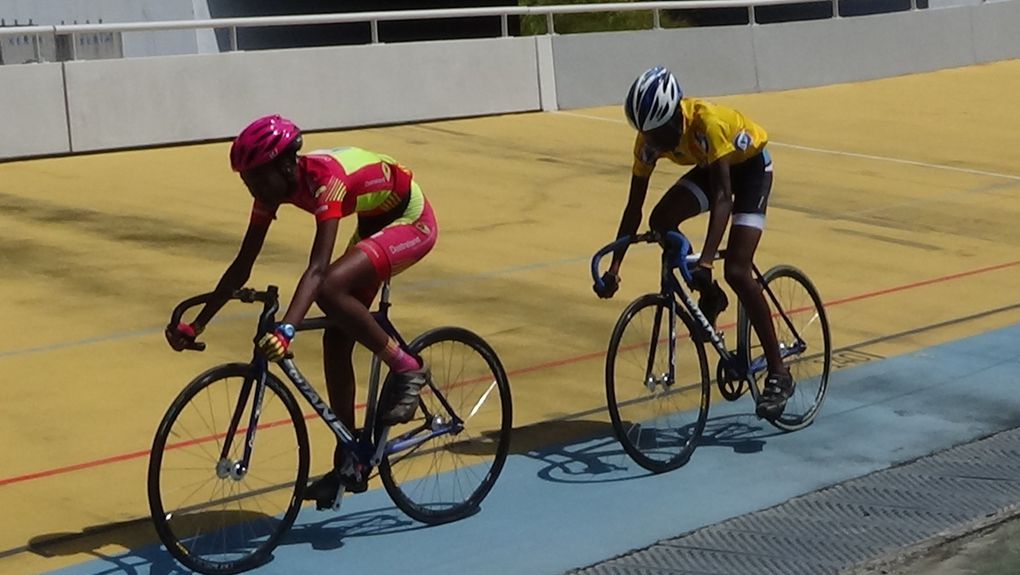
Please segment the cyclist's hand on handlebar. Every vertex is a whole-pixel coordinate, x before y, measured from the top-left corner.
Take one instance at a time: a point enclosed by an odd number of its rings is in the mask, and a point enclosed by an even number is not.
[[[702,293],[706,293],[711,289],[713,285],[712,268],[699,265],[691,272],[692,281],[691,279],[692,287]]]
[[[271,333],[266,333],[258,342],[259,347],[270,361],[277,362],[289,356],[289,346],[295,335],[295,330],[294,325],[283,323],[277,325],[276,329]]]
[[[599,282],[594,282],[593,289],[600,298],[607,299],[612,298],[618,289],[619,287],[620,279],[618,275],[607,270],[601,277],[601,290]]]
[[[201,329],[193,324],[181,323],[175,325],[171,325],[167,326],[164,333],[167,341],[174,350],[179,352],[187,349],[202,351],[205,345],[196,341],[197,336],[201,333]]]

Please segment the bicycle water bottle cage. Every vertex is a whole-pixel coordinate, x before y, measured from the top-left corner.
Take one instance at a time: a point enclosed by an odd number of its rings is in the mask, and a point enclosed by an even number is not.
[[[692,281],[691,272],[687,263],[687,256],[692,254],[693,250],[689,241],[682,233],[675,231],[670,231],[666,233],[665,240],[666,256],[671,267],[675,267],[679,269],[685,282],[689,284]]]

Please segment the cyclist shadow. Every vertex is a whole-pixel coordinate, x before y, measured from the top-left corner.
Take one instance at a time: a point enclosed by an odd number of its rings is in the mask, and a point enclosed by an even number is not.
[[[79,533],[69,532],[42,534],[30,539],[25,549],[39,556],[49,558],[65,556],[90,556],[96,560],[104,562],[108,565],[98,568],[96,574],[117,573],[133,574],[143,571],[155,575],[162,575],[191,573],[178,564],[159,544],[150,519],[146,518],[84,527]],[[129,549],[120,553],[102,551],[110,545]]]

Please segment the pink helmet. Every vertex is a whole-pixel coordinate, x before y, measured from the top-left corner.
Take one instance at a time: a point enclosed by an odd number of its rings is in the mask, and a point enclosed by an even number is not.
[[[236,172],[245,171],[265,164],[273,160],[290,147],[294,147],[295,151],[301,147],[301,131],[294,123],[278,115],[270,115],[259,118],[246,127],[235,139],[230,151],[231,168]]]

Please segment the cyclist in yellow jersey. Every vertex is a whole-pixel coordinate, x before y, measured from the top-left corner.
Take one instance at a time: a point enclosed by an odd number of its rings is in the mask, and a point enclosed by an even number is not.
[[[650,177],[659,158],[666,158],[676,163],[695,166],[671,186],[653,209],[649,221],[651,229],[662,232],[677,229],[680,223],[703,212],[709,212],[708,230],[700,259],[693,273],[693,285],[700,293],[699,306],[710,323],[728,306],[725,294],[713,278],[713,261],[732,216],[723,275],[746,309],[766,355],[769,371],[756,412],[759,416],[772,419],[780,417],[796,385],[782,361],[774,326],[761,287],[751,274],[752,260],[764,228],[766,207],[772,184],[773,166],[766,146],[768,139],[765,130],[735,110],[697,99],[685,98],[675,77],[664,67],[655,67],[648,70],[633,83],[625,101],[625,112],[630,123],[637,131],[629,196],[618,231],[618,238],[635,234],[639,227]],[[625,247],[614,253],[611,264],[603,277],[603,288],[595,287],[596,293],[603,298],[611,298],[619,286],[619,271],[626,251]]]

